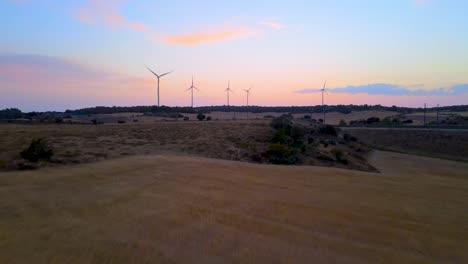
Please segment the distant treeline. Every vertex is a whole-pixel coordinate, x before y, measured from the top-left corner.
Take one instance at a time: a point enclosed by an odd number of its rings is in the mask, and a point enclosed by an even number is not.
[[[319,113],[323,112],[323,107],[319,105],[315,106],[232,106],[207,106],[190,108],[192,107],[144,106],[122,107],[100,107],[87,108],[76,110],[67,110],[65,114],[105,114],[131,112],[146,113],[198,113],[221,112],[244,112],[263,113],[267,112],[284,113]],[[331,106],[325,106],[325,112],[338,112],[346,114],[355,111],[377,110],[378,111],[393,111],[401,113],[408,113],[420,111],[423,111],[423,108],[419,108],[399,107],[395,106],[389,107],[378,105],[335,105]],[[439,107],[439,111],[454,111],[461,112],[468,111],[468,105],[462,105],[456,106]],[[436,111],[436,108],[428,108],[427,111]]]
[[[70,115],[108,114],[132,112],[139,113],[199,113],[222,112],[244,112],[263,113],[267,112],[284,113],[320,113],[324,110],[319,104],[318,106],[291,106],[287,107],[281,106],[209,106],[190,108],[192,107],[144,106],[120,107],[115,106],[111,107],[97,106],[99,107],[86,108],[75,110],[67,110],[63,113],[59,112],[33,112],[25,113],[15,108],[0,110],[0,119],[12,119],[25,118],[29,119],[39,115],[46,114],[56,116],[61,114]],[[378,105],[334,105],[332,106],[325,106],[325,112],[338,112],[346,114],[355,111],[364,111],[369,110],[384,111],[392,111],[402,113],[407,113],[423,111],[423,108],[419,108],[399,107],[395,106],[389,107]],[[439,111],[463,112],[468,111],[468,105],[460,105],[458,106],[450,106],[440,107]],[[427,111],[432,112],[436,111],[436,108],[428,108]]]

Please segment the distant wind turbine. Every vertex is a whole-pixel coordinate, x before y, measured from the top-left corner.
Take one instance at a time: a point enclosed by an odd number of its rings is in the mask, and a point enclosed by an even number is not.
[[[191,106],[193,109],[193,99],[194,89],[198,91],[201,91],[196,87],[194,86],[193,75],[192,78],[192,82],[191,87],[186,90],[187,91],[191,90]]]
[[[321,91],[322,95],[322,103],[323,119],[323,123],[324,125],[326,121],[325,120],[326,114],[324,102],[324,96],[325,92],[328,96],[328,94],[326,86],[327,82],[325,81],[323,88],[318,90],[319,91]]]
[[[244,89],[245,93],[246,91],[247,101],[247,105],[246,103],[247,109],[249,105],[249,100],[250,92],[252,88],[251,86],[249,89]],[[249,119],[249,110],[248,108],[247,111],[247,119]]]
[[[249,106],[249,100],[250,92],[252,88],[251,86],[249,89],[244,89],[244,90],[246,93],[247,98],[247,102],[246,106]]]
[[[148,67],[146,66],[147,69],[157,77],[157,105],[159,108],[160,104],[160,78],[173,72],[174,71],[169,72],[159,75],[157,74],[152,70]]]
[[[230,80],[228,83],[228,87],[225,91],[227,92],[227,106],[230,106],[230,93],[233,93],[233,91],[230,87]]]

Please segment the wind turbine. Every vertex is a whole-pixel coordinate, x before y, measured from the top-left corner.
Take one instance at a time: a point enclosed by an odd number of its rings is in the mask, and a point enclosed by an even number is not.
[[[187,91],[191,90],[191,106],[193,109],[193,97],[194,89],[198,90],[196,91],[201,91],[196,87],[194,86],[193,77],[192,75],[192,82],[191,87],[186,90]]]
[[[146,66],[147,69],[157,77],[157,102],[158,108],[160,105],[160,78],[173,72],[174,71],[169,72],[159,75],[157,74],[152,70],[148,67]]]
[[[228,83],[228,87],[225,91],[227,92],[227,106],[230,106],[230,96],[229,98],[230,93],[233,93],[233,91],[230,87],[230,80]]]
[[[323,124],[325,124],[325,119],[326,113],[324,103],[324,96],[325,92],[328,96],[328,93],[326,88],[326,84],[327,82],[325,81],[323,88],[318,90],[319,91],[321,91],[322,95],[322,103],[323,119]]]
[[[244,89],[245,93],[246,91],[247,98],[247,102],[246,106],[249,106],[249,100],[250,92],[252,88],[251,86],[249,89]]]
[[[246,103],[247,109],[249,105],[249,100],[250,92],[252,88],[251,86],[249,89],[244,89],[245,93],[246,91],[247,101],[247,105]],[[248,108],[247,111],[247,119],[249,119],[249,110]]]

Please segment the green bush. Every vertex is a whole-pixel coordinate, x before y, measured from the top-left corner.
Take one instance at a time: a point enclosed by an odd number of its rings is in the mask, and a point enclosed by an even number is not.
[[[39,138],[37,139],[33,139],[29,147],[20,152],[20,156],[24,159],[32,162],[45,161],[50,161],[53,155],[53,151],[47,144],[46,140]]]
[[[294,151],[287,146],[282,144],[280,144],[274,143],[276,144],[272,144],[268,147],[267,154],[268,157],[270,162],[274,164],[288,164],[288,165],[297,163],[298,162],[298,158],[296,156]]]
[[[287,143],[288,139],[288,137],[285,132],[284,129],[278,129],[273,136],[272,141],[274,143],[278,143],[283,144]]]

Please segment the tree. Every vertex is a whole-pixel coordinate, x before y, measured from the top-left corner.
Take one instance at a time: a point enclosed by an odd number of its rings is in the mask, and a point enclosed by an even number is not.
[[[206,116],[204,114],[200,113],[197,115],[197,119],[200,121],[201,121],[205,120]]]

